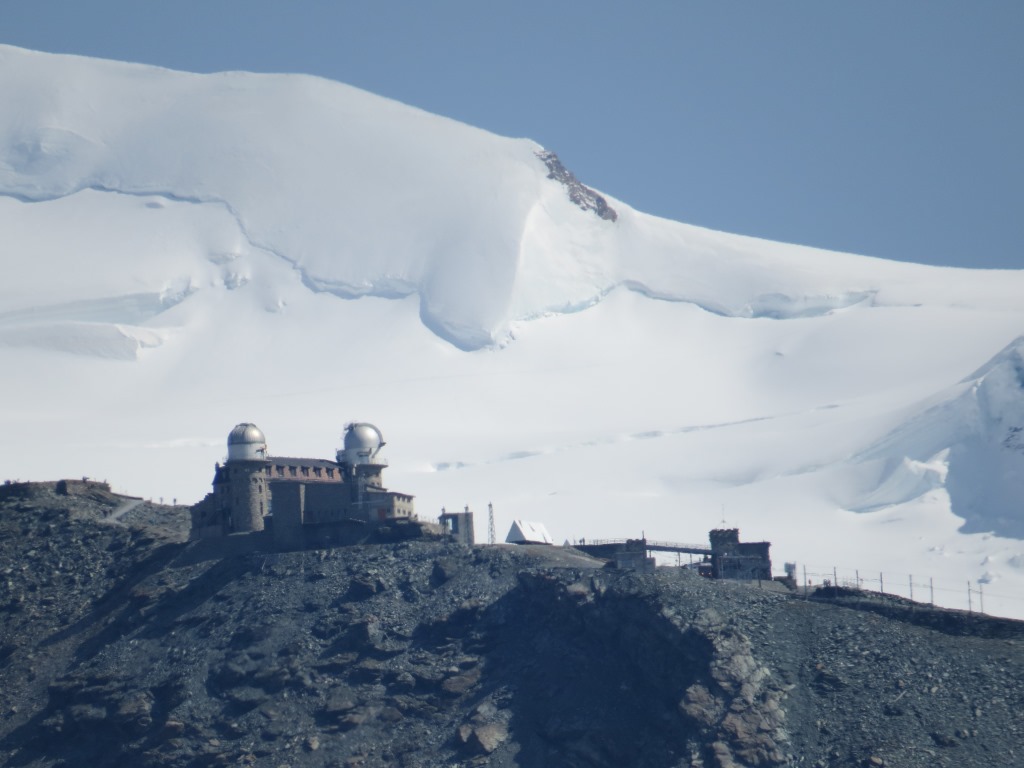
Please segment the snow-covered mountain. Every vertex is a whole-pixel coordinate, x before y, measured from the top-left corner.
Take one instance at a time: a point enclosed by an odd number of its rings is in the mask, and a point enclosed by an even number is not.
[[[330,81],[299,75],[193,74],[0,46],[0,367],[0,474],[15,480],[89,474],[126,491],[190,502],[203,496],[232,425],[253,420],[267,433],[272,454],[331,457],[348,420],[373,420],[388,438],[389,486],[415,494],[422,518],[468,503],[482,515],[492,501],[501,536],[514,518],[541,519],[558,539],[646,536],[666,540],[700,540],[724,519],[747,540],[772,539],[775,563],[793,559],[815,574],[884,579],[893,592],[933,580],[935,601],[966,608],[968,582],[985,584],[985,610],[1024,615],[1024,271],[972,271],[914,265],[746,238],[652,217],[580,183],[547,150],[528,140],[503,138]]]

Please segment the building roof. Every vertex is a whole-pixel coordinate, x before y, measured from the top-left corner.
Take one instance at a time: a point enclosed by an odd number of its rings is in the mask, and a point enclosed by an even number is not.
[[[306,467],[312,468],[316,467],[325,468],[338,469],[339,465],[335,462],[330,460],[311,458],[270,456],[267,459],[268,464],[285,466]]]
[[[255,425],[251,423],[242,423],[235,426],[228,435],[228,445],[249,444],[266,444],[266,439],[263,432]]]
[[[384,440],[380,431],[376,426],[368,423],[351,423],[346,426],[344,438],[344,449],[363,452],[372,457],[384,444]]]
[[[518,544],[527,543],[553,544],[553,540],[543,524],[539,523],[520,520],[514,520],[509,532],[505,540],[506,543],[514,543]]]

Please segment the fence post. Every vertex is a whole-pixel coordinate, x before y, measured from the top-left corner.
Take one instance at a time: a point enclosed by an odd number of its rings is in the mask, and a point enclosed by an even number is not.
[[[809,600],[808,599],[808,587],[806,569],[806,565],[802,565],[803,573],[804,589],[805,601]]]
[[[859,569],[855,570],[856,585],[858,590],[860,590],[861,580],[860,582],[859,573]]]
[[[913,574],[909,575],[909,597],[912,602],[913,602],[913,579],[912,575]]]
[[[884,585],[884,575],[881,571],[880,574],[880,592],[881,594],[885,594]]]
[[[834,595],[837,595],[837,592],[834,591],[838,589],[838,585],[837,570],[835,566],[833,568],[833,585]]]
[[[968,593],[969,613],[973,612],[972,602],[971,587],[971,583],[969,580],[967,583]]]
[[[930,605],[934,606],[934,595],[933,578],[931,577],[929,578],[930,594]]]

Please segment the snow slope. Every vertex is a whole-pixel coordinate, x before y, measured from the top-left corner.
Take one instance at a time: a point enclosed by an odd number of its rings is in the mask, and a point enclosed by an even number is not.
[[[130,492],[190,502],[205,493],[229,429],[240,420],[258,423],[276,454],[331,457],[347,420],[374,420],[388,438],[389,486],[416,494],[421,517],[468,503],[480,513],[493,501],[501,537],[514,519],[540,520],[558,540],[646,535],[661,540],[700,540],[724,519],[748,540],[771,539],[776,566],[795,559],[815,575],[884,574],[887,590],[933,580],[937,602],[966,608],[968,582],[985,584],[985,610],[1024,616],[1024,271],[945,270],[739,237],[648,216],[605,194],[613,219],[576,204],[531,141],[503,138],[330,81],[298,75],[194,74],[0,47],[0,99],[11,107],[0,112],[0,430],[0,474],[14,479],[99,476]]]

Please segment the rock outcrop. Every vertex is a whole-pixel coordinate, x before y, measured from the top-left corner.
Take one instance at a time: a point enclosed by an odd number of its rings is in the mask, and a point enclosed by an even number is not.
[[[573,549],[550,547],[468,547],[421,540],[299,552],[219,554],[171,536],[177,509],[151,507],[144,526],[105,522],[103,509],[74,510],[74,499],[43,487],[0,502],[0,761],[8,766],[454,766],[789,766],[1007,766],[1019,764],[1024,726],[1024,632],[1017,622],[1002,623],[996,637],[936,629],[882,613],[800,600],[752,585],[708,582],[687,571],[665,568],[649,575],[615,571]]]
[[[572,172],[568,170],[554,152],[545,150],[537,152],[537,156],[548,168],[548,178],[559,182],[564,186],[571,201],[585,211],[591,211],[600,218],[612,222],[617,221],[618,213],[608,204],[606,199],[594,190],[581,183]]]

